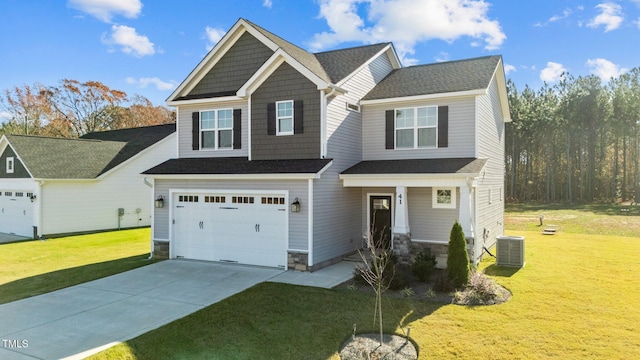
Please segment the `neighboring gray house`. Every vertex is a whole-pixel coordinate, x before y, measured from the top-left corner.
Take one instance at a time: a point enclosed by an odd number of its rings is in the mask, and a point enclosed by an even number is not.
[[[458,219],[468,238],[470,255],[475,263],[482,255],[482,246],[492,247],[496,236],[503,234],[503,175],[504,123],[510,120],[502,58],[497,56],[402,68],[392,44],[385,43],[312,54],[241,18],[170,96],[166,103],[177,108],[178,156],[142,173],[154,182],[154,196],[165,204],[155,209],[152,233],[154,256],[234,262],[312,271],[334,262],[364,245],[371,228],[375,238],[407,258],[421,246],[429,246],[444,256],[451,226]]]
[[[0,233],[8,233],[28,237],[33,237],[111,229],[150,226],[153,204],[151,184],[146,185],[139,173],[173,156],[176,152],[176,124],[155,126],[91,133],[87,134],[80,139],[73,139],[17,135],[4,135],[0,140]]]

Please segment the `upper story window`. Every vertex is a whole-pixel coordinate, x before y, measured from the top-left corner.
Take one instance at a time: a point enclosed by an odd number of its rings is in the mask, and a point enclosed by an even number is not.
[[[294,135],[294,119],[293,104],[293,100],[288,100],[286,101],[282,101],[276,102],[276,117],[277,135]]]
[[[6,160],[6,172],[7,174],[14,173],[14,157],[7,157]]]
[[[233,127],[234,123],[233,118],[233,109],[222,109],[218,110],[201,111],[200,115],[200,149],[232,149],[233,145]]]
[[[437,148],[438,120],[438,110],[437,106],[427,106],[429,107],[405,108],[395,110],[395,138],[396,149]]]

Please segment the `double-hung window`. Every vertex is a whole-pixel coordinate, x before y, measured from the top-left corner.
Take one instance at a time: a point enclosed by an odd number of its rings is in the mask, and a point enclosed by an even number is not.
[[[222,109],[220,110],[201,111],[200,115],[201,149],[232,149],[233,145],[233,109]]]
[[[276,117],[277,135],[294,135],[294,121],[293,100],[288,100],[286,101],[282,101],[276,102]]]
[[[437,138],[438,110],[437,106],[428,106],[426,107],[395,109],[395,131],[396,139],[395,143],[397,149],[437,148]]]

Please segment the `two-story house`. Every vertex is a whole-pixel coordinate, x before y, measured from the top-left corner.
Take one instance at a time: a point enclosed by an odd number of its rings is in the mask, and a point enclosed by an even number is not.
[[[503,168],[504,124],[509,118],[502,58],[497,56],[402,68],[392,44],[385,43],[311,54],[245,19],[240,19],[167,99],[167,104],[177,108],[178,156],[143,173],[154,185],[156,204],[152,228],[153,256],[231,262],[312,271],[334,262],[362,247],[369,233],[406,259],[421,246],[428,246],[445,255],[451,227],[456,220],[463,224],[472,260],[480,259],[483,246],[492,247],[496,235],[503,234]]]

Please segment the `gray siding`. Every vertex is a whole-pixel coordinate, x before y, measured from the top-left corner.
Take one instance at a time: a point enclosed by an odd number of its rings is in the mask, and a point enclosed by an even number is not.
[[[297,197],[302,204],[300,213],[289,213],[289,249],[302,250],[308,250],[308,207],[304,205],[308,203],[308,184],[306,180],[290,181],[268,180],[222,180],[218,181],[210,180],[164,180],[156,179],[154,199],[161,195],[168,200],[163,208],[156,208],[154,213],[153,240],[169,240],[169,211],[171,207],[170,189],[187,190],[257,190],[289,190],[289,203]]]
[[[362,231],[361,216],[361,192],[359,188],[344,188],[338,177],[339,173],[362,160],[362,113],[346,110],[346,102],[357,104],[363,96],[391,71],[392,67],[385,54],[372,61],[369,65],[346,81],[340,86],[347,90],[348,94],[332,97],[327,103],[327,156],[333,159],[333,165],[323,174],[321,179],[314,181],[314,250],[313,255],[314,265],[354,251],[361,246]]]
[[[476,258],[482,254],[483,234],[486,247],[494,246],[496,236],[504,233],[504,151],[504,131],[505,127],[499,100],[498,89],[495,78],[490,85],[488,95],[478,96],[478,157],[488,159],[485,169],[486,173],[478,179],[476,211],[477,216],[476,223]]]
[[[411,234],[413,240],[420,240],[448,242],[451,229],[455,221],[459,218],[460,204],[460,194],[459,189],[456,189],[456,209],[450,209],[432,208],[432,187],[426,188],[408,188],[408,201],[409,221]]]
[[[420,101],[402,102],[380,105],[364,105],[363,110],[364,127],[363,136],[363,146],[364,160],[374,160],[420,158],[438,158],[471,157],[475,156],[475,102],[473,97],[466,98]],[[428,105],[449,106],[448,131],[449,131],[448,148],[426,149],[397,150],[385,149],[385,111],[397,108],[421,106],[430,106]]]
[[[242,101],[236,101],[180,106],[178,109],[178,117],[177,122],[179,139],[178,140],[178,157],[182,158],[205,157],[248,157],[248,110],[247,101]],[[241,140],[241,149],[225,150],[202,150],[196,151],[192,150],[192,112],[196,112],[205,110],[226,109],[226,108],[241,109],[241,125],[242,129]]]
[[[277,159],[299,159],[320,158],[320,93],[314,84],[288,64],[284,63],[251,95],[252,160]],[[267,103],[285,100],[303,100],[303,133],[286,136],[267,135]]]
[[[191,91],[188,95],[197,95],[233,91],[237,91],[258,69],[274,53],[270,49],[246,31],[227,52]]]
[[[0,178],[31,178],[28,172],[22,163],[18,158],[11,147],[7,146],[4,151],[0,157]],[[14,173],[6,173],[6,160],[9,156],[14,158]]]

